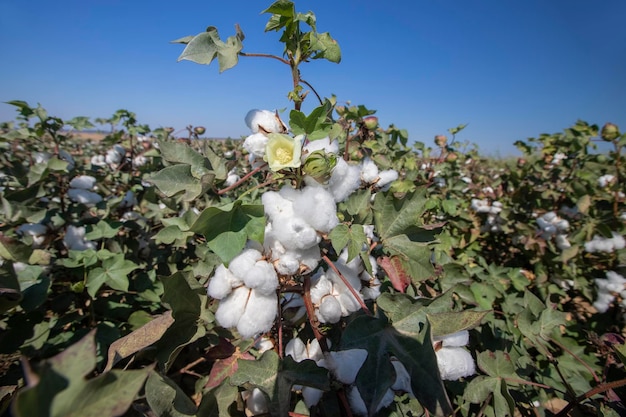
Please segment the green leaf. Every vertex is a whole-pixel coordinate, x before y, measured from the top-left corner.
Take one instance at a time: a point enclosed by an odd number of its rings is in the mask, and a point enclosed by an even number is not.
[[[182,417],[191,417],[196,415],[197,408],[191,399],[183,392],[181,388],[170,379],[154,371],[148,376],[145,387],[146,399],[151,409],[157,416]]]
[[[244,36],[239,27],[236,27],[236,35],[229,37],[224,43],[220,38],[216,27],[209,26],[206,31],[197,35],[190,40],[183,38],[188,41],[185,48],[179,57],[177,61],[188,60],[200,64],[209,65],[217,56],[220,72],[222,72],[235,66],[238,62],[238,56],[243,47],[242,41]]]
[[[100,220],[91,230],[91,231],[85,234],[85,240],[95,240],[112,238],[117,236],[118,232],[122,225],[122,222],[111,222],[104,220]]]
[[[87,282],[88,293],[94,298],[101,286],[105,284],[116,290],[127,292],[129,287],[129,274],[140,267],[133,262],[125,259],[123,254],[118,254],[110,258],[106,259],[102,263],[102,267],[95,268],[89,271]]]
[[[232,385],[225,381],[218,387],[205,393],[204,394],[197,415],[204,417],[231,417],[230,406],[236,401],[239,396],[239,392],[237,387]]]
[[[314,59],[325,59],[334,63],[339,63],[341,60],[341,52],[338,43],[327,33],[312,35],[310,41],[310,47],[314,52],[311,58]]]
[[[430,324],[433,337],[448,335],[459,332],[459,331],[471,329],[479,325],[482,320],[489,311],[473,311],[468,310],[460,312],[455,312],[433,313],[427,315]]]
[[[316,108],[307,116],[297,110],[292,110],[290,113],[290,121],[289,123],[293,134],[297,135],[304,134],[311,140],[321,139],[322,138],[327,137],[332,127],[329,117],[329,114],[331,110],[330,103],[327,102]]]
[[[328,370],[318,367],[313,360],[305,360],[301,362],[295,362],[289,355],[281,360],[276,352],[268,350],[257,361],[239,360],[237,372],[230,377],[231,384],[238,385],[249,384],[262,390],[270,400],[271,415],[282,416],[288,414],[292,386],[297,384],[324,390],[329,390]]]
[[[248,239],[263,243],[265,228],[265,217],[262,205],[245,205],[239,200],[234,203],[220,208],[214,207],[209,207],[202,212],[191,227],[190,230],[205,237],[210,248],[221,258],[224,263],[228,263],[243,250]]]
[[[348,248],[348,255],[347,262],[349,262],[356,257],[357,257],[362,250],[363,245],[367,243],[367,239],[362,225],[354,224],[349,227],[344,224],[339,224],[330,232],[329,237],[336,252],[339,253],[346,247]]]
[[[32,248],[29,246],[27,246],[13,238],[5,236],[0,232],[0,258],[11,261],[18,262],[27,263],[32,253]]]
[[[3,314],[18,305],[22,299],[22,294],[20,290],[20,285],[11,265],[13,264],[9,264],[10,270],[4,268],[0,268],[0,314]]]
[[[393,374],[389,360],[390,355],[397,357],[406,368],[411,378],[412,391],[423,406],[436,415],[451,415],[452,408],[439,374],[436,357],[432,345],[429,326],[424,314],[420,314],[423,320],[418,320],[413,311],[402,318],[400,313],[394,316],[399,320],[391,325],[385,320],[368,316],[359,316],[349,323],[342,336],[341,349],[367,349],[368,356],[357,376],[356,384],[370,413],[374,413],[387,388],[391,386]]]
[[[477,364],[480,369],[489,376],[503,378],[511,378],[515,379],[519,378],[516,373],[514,364],[509,354],[503,351],[484,351],[477,354]]]
[[[172,197],[179,194],[182,196],[183,201],[192,201],[209,189],[214,179],[214,174],[206,174],[200,180],[192,174],[192,166],[185,164],[179,164],[167,167],[147,177],[147,180],[155,184],[156,187],[168,197]]]

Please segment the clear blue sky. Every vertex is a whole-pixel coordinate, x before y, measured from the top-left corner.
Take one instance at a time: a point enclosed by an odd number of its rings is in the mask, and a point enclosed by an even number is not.
[[[316,13],[319,32],[328,32],[341,44],[342,62],[338,65],[323,60],[302,66],[302,76],[323,95],[377,109],[381,124],[407,128],[411,139],[432,143],[432,137],[462,123],[470,123],[458,138],[476,143],[484,153],[517,154],[512,142],[545,133],[557,132],[581,119],[601,125],[610,120],[626,129],[626,0],[393,0],[299,0],[295,9]],[[239,23],[246,36],[243,52],[282,53],[277,33],[263,33],[268,16],[259,13],[272,3],[263,1],[188,0],[184,2],[101,0],[0,0],[0,122],[14,119],[16,111],[4,102],[19,99],[46,107],[50,113],[67,119],[75,116],[108,117],[121,108],[135,112],[141,122],[153,127],[172,126],[179,130],[189,124],[207,126],[207,135],[239,137],[248,133],[243,119],[249,108],[273,109],[292,108],[286,97],[291,82],[288,67],[273,60],[243,57],[237,67],[220,74],[215,61],[210,67],[176,59],[184,47],[169,41],[204,31],[209,24],[217,27],[223,39],[234,34],[234,23]],[[315,103],[312,94],[304,111],[310,110]]]

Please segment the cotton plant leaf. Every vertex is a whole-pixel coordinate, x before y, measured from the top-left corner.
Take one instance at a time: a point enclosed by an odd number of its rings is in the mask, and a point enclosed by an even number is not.
[[[182,417],[195,417],[198,410],[193,401],[184,393],[180,387],[169,378],[154,371],[148,376],[145,386],[146,399],[151,409],[157,416]]]
[[[228,38],[225,42],[221,40],[216,27],[210,25],[206,31],[195,36],[191,39],[188,37],[177,40],[176,43],[185,43],[186,46],[177,61],[188,60],[200,64],[209,65],[216,58],[218,59],[219,69],[222,72],[235,66],[238,62],[238,56],[243,47],[242,42],[244,38],[243,33],[237,25],[236,30],[236,34]]]

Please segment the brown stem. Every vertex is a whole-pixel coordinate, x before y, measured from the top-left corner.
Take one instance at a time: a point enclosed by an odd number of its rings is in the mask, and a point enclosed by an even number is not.
[[[333,262],[325,255],[322,255],[322,258],[326,263],[340,278],[355,298],[359,304],[362,310],[371,316],[372,314],[362,299],[356,291],[343,275],[337,268]]]
[[[619,184],[621,183],[620,178],[620,161],[621,147],[616,139],[613,143],[614,143],[616,157],[615,155],[616,180],[617,184],[616,185],[616,189],[614,193],[613,209],[613,213],[616,218],[619,214],[618,210],[619,190],[620,189]]]
[[[320,96],[310,83],[309,83],[303,79],[300,78],[300,82],[304,84],[310,88],[316,96],[321,105],[322,103],[323,105],[323,101]]]
[[[590,398],[595,395],[606,391],[621,387],[626,385],[626,379],[621,379],[621,380],[605,383],[599,385],[585,393],[575,398],[575,400],[571,401],[560,411],[554,417],[566,417],[571,409],[578,404],[586,399]]]
[[[310,292],[311,284],[309,275],[305,275],[303,285],[303,299],[309,322],[313,331],[314,335],[318,342],[322,351],[327,353],[329,350],[325,337],[319,330],[317,324],[315,320],[315,310],[311,300]]]
[[[589,365],[576,355],[570,350],[562,344],[554,339],[551,338],[550,341],[555,344],[570,355],[580,363],[587,369],[594,379],[596,383],[600,383],[600,379],[596,374],[595,372]]]
[[[277,334],[278,340],[278,354],[281,359],[284,357],[283,342],[283,335],[282,312],[282,308],[280,298],[281,298],[279,293],[278,302],[278,336]]]
[[[268,164],[264,163],[251,171],[247,174],[243,176],[240,180],[228,187],[224,189],[218,190],[217,195],[221,195],[237,187],[247,180],[252,176],[260,171],[265,168]]]

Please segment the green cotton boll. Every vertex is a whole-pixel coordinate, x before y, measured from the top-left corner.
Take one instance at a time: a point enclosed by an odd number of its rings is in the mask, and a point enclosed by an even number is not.
[[[320,183],[325,183],[330,179],[331,173],[337,162],[337,156],[334,154],[327,154],[322,150],[318,150],[308,155],[303,165],[303,171],[305,174],[310,176]]]

